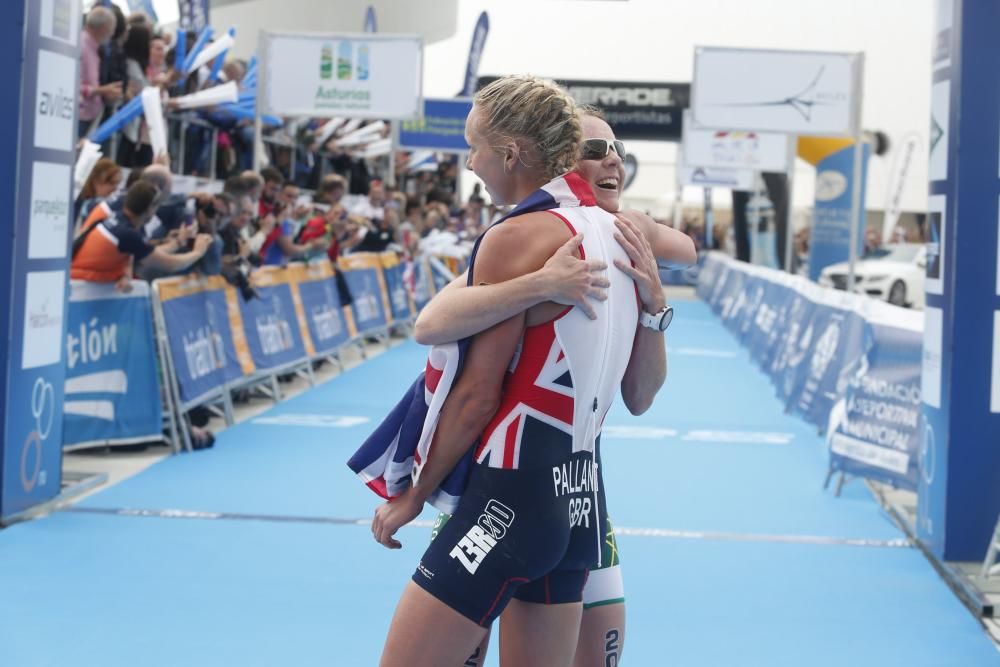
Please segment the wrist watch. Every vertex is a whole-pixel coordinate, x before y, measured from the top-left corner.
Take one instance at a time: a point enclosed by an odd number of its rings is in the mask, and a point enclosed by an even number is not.
[[[666,305],[655,313],[651,314],[644,311],[641,314],[639,321],[642,326],[661,332],[666,331],[672,320],[674,310],[671,305]]]

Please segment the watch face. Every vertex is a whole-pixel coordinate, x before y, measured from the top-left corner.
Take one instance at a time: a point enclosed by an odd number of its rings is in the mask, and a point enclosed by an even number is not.
[[[674,311],[672,307],[668,306],[666,310],[663,314],[660,319],[659,326],[659,330],[662,332],[666,330],[669,326],[671,322],[673,317]]]

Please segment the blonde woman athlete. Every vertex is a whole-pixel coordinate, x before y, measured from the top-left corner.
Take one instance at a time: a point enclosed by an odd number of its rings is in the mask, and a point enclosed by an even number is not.
[[[501,664],[527,666],[572,665],[580,627],[583,587],[590,569],[600,565],[605,522],[600,493],[603,486],[595,460],[601,426],[619,385],[630,411],[648,408],[666,373],[663,334],[639,327],[641,308],[644,320],[667,313],[661,289],[646,274],[657,267],[637,266],[615,236],[643,241],[599,206],[582,177],[569,172],[580,150],[581,125],[574,103],[553,83],[529,77],[506,77],[479,91],[465,129],[470,148],[468,166],[483,180],[495,203],[516,205],[515,210],[481,237],[470,261],[469,284],[500,283],[538,270],[570,237],[583,233],[580,255],[617,267],[608,273],[607,300],[594,303],[594,320],[580,310],[542,302],[472,337],[461,372],[445,401],[430,450],[417,479],[404,493],[378,508],[371,527],[376,541],[398,549],[395,532],[418,515],[425,501],[460,459],[472,448],[475,462],[468,484],[452,517],[426,551],[398,605],[383,652],[381,665],[460,665],[472,654],[494,619],[504,611],[500,648]]]
[[[427,345],[443,344],[488,328],[509,316],[543,301],[549,300],[590,309],[587,298],[600,299],[608,281],[600,274],[603,267],[597,262],[574,259],[572,253],[583,239],[576,235],[555,254],[541,270],[504,283],[465,288],[465,276],[459,277],[429,303],[417,319],[415,330],[416,342]],[[598,205],[606,211],[619,214],[619,219],[632,230],[633,239],[622,245],[636,264],[648,266],[651,262],[650,251],[662,263],[678,266],[692,265],[697,259],[693,241],[685,234],[657,223],[638,210],[619,211],[624,178],[624,145],[618,141],[600,110],[593,107],[582,107],[583,144],[576,170],[592,188]],[[608,518],[601,569],[591,570],[584,588],[582,618],[573,667],[614,667],[620,663],[625,637],[625,600],[619,553],[611,522]],[[488,635],[462,667],[477,667],[484,664],[489,639]],[[441,513],[432,531],[432,540],[450,516]],[[640,238],[653,239],[651,244],[632,243]]]

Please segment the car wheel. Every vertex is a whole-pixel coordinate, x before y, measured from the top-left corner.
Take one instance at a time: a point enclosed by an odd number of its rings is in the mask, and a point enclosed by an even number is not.
[[[906,285],[901,281],[897,280],[891,286],[887,300],[891,304],[899,306],[906,306]]]

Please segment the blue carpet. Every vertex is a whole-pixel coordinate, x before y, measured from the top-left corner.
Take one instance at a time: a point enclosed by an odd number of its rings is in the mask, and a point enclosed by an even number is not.
[[[170,667],[174,666],[375,665],[395,603],[426,541],[426,529],[403,529],[404,550],[395,553],[375,547],[366,528],[57,514],[44,520],[12,527],[0,534],[4,566],[0,576],[0,664],[22,667],[78,665]],[[953,665],[967,667],[1000,664],[1000,656],[975,620],[965,611],[915,550],[901,549],[732,543],[623,537],[628,619],[625,665],[816,665]]]
[[[0,665],[372,665],[376,663],[393,607],[427,540],[426,528],[403,529],[401,553],[376,547],[366,526],[124,517],[63,513],[0,531]],[[1000,665],[994,645],[915,549],[621,537],[629,616],[624,665]],[[783,412],[768,381],[703,304],[682,301],[668,337],[671,353],[668,383],[649,412],[635,419],[618,404],[607,417],[603,455],[611,512],[618,526],[748,534],[884,540],[902,537],[860,483],[850,484],[840,500],[820,490],[826,467],[826,447],[813,428]],[[355,518],[370,517],[377,500],[343,464],[423,366],[424,350],[409,342],[267,412],[265,419],[301,419],[305,414],[369,419],[343,428],[244,423],[220,433],[215,449],[171,458],[81,504],[87,507],[169,509],[252,514]]]

